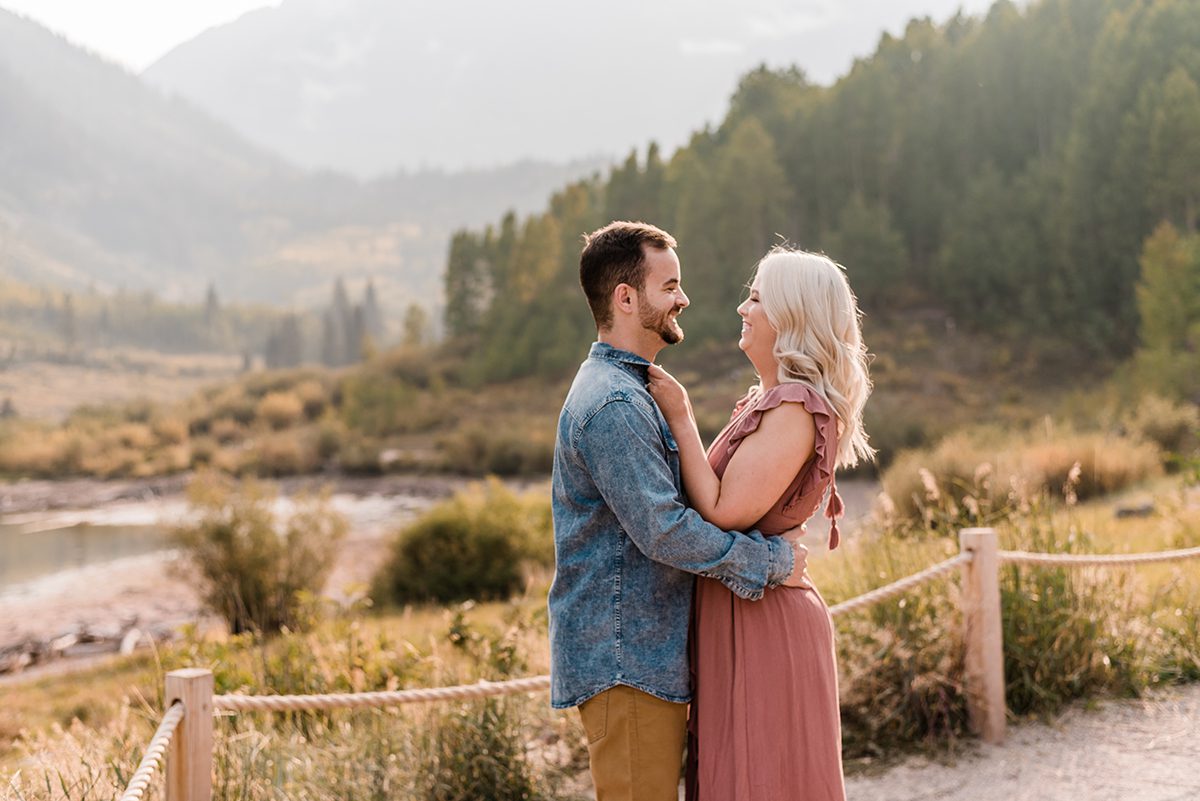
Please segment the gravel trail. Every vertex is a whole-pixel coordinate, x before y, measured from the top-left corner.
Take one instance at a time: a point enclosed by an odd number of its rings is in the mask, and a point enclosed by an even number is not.
[[[847,801],[1135,801],[1200,801],[1200,683],[1172,688],[1141,700],[1104,702],[1092,711],[1081,705],[1071,709],[1049,724],[1028,722],[1010,726],[1007,743],[1000,746],[981,745],[947,765],[916,757],[876,774],[851,777],[847,782]]]

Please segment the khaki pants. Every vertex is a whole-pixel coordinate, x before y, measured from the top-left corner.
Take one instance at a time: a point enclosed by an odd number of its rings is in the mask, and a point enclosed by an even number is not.
[[[593,697],[578,707],[588,741],[591,773],[598,801],[677,801],[686,728],[687,705],[669,702],[624,685],[618,685]]]

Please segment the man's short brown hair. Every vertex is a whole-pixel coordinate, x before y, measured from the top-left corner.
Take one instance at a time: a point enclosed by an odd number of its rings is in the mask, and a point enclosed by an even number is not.
[[[645,289],[646,269],[644,245],[660,249],[675,248],[677,243],[671,235],[655,226],[641,222],[615,221],[583,237],[585,244],[580,257],[580,281],[598,329],[609,328],[613,320],[611,301],[613,290],[621,283],[627,284],[640,292]]]

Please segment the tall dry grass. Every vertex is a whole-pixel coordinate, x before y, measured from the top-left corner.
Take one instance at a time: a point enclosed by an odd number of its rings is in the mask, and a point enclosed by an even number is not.
[[[884,491],[890,501],[889,511],[899,519],[921,527],[932,527],[938,519],[929,513],[948,509],[951,521],[961,515],[985,524],[989,514],[1000,514],[1034,496],[1060,497],[1073,471],[1072,492],[1081,501],[1112,493],[1163,475],[1162,454],[1157,445],[1131,436],[1092,432],[1056,431],[1048,421],[1041,430],[1014,433],[992,429],[978,429],[949,435],[932,448],[903,451],[881,477]]]

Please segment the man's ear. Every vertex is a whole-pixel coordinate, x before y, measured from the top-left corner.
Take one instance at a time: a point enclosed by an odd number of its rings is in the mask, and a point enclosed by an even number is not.
[[[637,301],[637,294],[635,289],[631,286],[624,283],[620,283],[614,288],[612,299],[614,312],[619,311],[632,314],[636,311]]]

